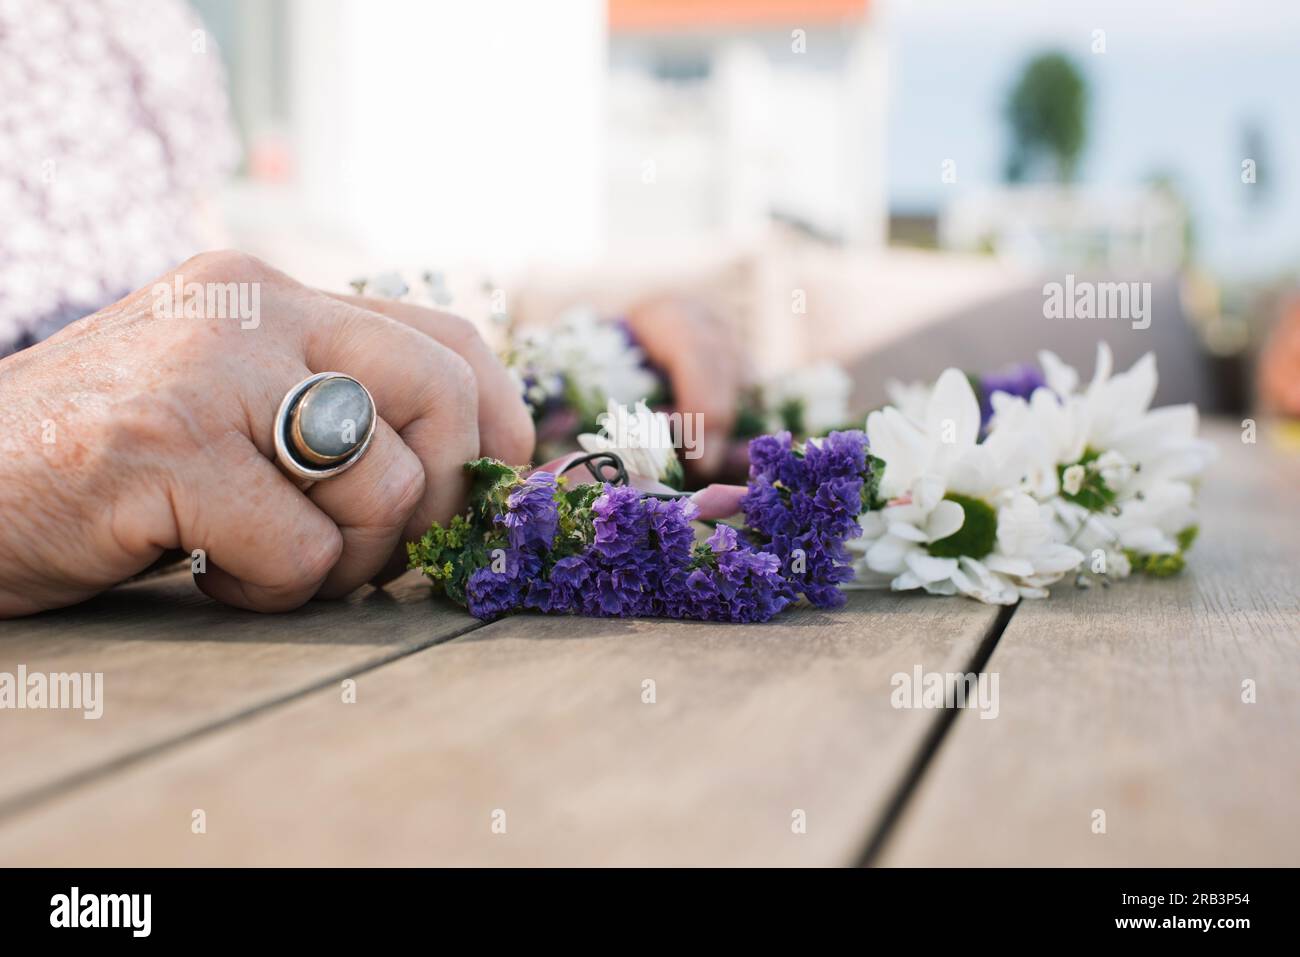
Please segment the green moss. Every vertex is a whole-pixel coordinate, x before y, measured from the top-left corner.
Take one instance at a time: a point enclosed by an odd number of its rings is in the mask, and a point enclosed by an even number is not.
[[[944,558],[967,556],[978,559],[992,552],[996,544],[997,516],[993,507],[982,500],[949,492],[945,498],[958,504],[963,509],[964,519],[962,527],[952,535],[929,544],[926,549],[932,556]]]

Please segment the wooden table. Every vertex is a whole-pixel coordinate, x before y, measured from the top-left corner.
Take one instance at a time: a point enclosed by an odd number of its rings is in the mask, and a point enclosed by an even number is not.
[[[844,612],[797,611],[765,626],[517,617],[484,626],[433,598],[419,578],[279,617],[238,613],[205,600],[184,574],[128,585],[77,608],[0,625],[0,672],[103,672],[105,709],[99,721],[58,710],[0,711],[0,865],[843,864],[1300,864],[1300,829],[1293,820],[1300,784],[1300,456],[1273,448],[1266,429],[1252,446],[1226,424],[1211,429],[1223,453],[1203,489],[1202,536],[1182,577],[1081,590],[1062,584],[1052,599],[1000,611],[965,599],[855,592]],[[999,716],[985,721],[977,710],[900,710],[891,705],[892,675],[922,671],[998,673]],[[1255,703],[1242,701],[1245,681],[1255,682]]]

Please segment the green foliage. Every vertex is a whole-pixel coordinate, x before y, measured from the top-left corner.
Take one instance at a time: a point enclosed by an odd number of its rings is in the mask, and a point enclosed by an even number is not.
[[[1017,182],[1028,178],[1034,166],[1045,159],[1053,163],[1055,180],[1067,183],[1073,181],[1086,138],[1087,87],[1081,72],[1067,57],[1058,53],[1047,53],[1034,58],[1027,66],[1012,91],[1007,106],[1007,117],[1011,128],[1012,144],[1006,172],[1008,181]]]
[[[1191,525],[1177,533],[1178,552],[1166,554],[1141,554],[1131,550],[1125,550],[1124,554],[1128,559],[1134,571],[1157,577],[1169,577],[1182,571],[1186,563],[1185,554],[1191,547],[1198,535],[1199,529],[1198,525]]]
[[[492,549],[504,547],[505,539],[493,522],[494,516],[505,510],[505,502],[511,490],[520,480],[518,470],[494,459],[480,458],[463,466],[472,477],[469,505],[465,513],[453,517],[446,527],[436,522],[418,541],[407,544],[409,567],[418,569],[450,598],[460,604],[465,605],[465,585],[474,571],[490,563]]]
[[[1185,557],[1181,550],[1171,554],[1140,554],[1131,550],[1125,550],[1125,554],[1129,561],[1134,572],[1138,572],[1156,577],[1169,577],[1182,571],[1185,565]]]
[[[556,562],[561,558],[580,553],[594,538],[594,530],[591,506],[603,491],[603,485],[587,483],[581,484],[570,490],[561,491],[558,498],[558,522],[557,533],[549,559]]]
[[[489,544],[481,525],[471,523],[465,515],[456,515],[446,527],[435,522],[419,541],[407,543],[409,567],[417,568],[451,599],[465,605],[465,585],[470,575],[479,568],[489,563]]]
[[[477,516],[489,519],[504,510],[506,500],[511,490],[520,480],[519,471],[497,460],[489,458],[481,458],[468,462],[463,468],[471,474],[472,482],[469,498],[471,511]]]
[[[864,483],[862,493],[862,512],[874,509],[884,508],[885,502],[879,495],[879,489],[886,465],[885,460],[867,453],[867,463],[870,471]]]
[[[1085,477],[1078,491],[1072,495],[1064,491],[1065,471],[1073,465],[1058,465],[1058,481],[1063,499],[1095,512],[1103,511],[1116,501],[1116,493],[1105,482],[1100,471],[1093,467],[1093,463],[1100,457],[1100,453],[1088,447],[1077,463],[1085,468]]]
[[[979,559],[992,552],[996,544],[997,524],[997,514],[993,507],[982,500],[950,492],[945,498],[958,504],[963,509],[964,519],[961,529],[951,535],[929,544],[926,549],[932,557],[953,558],[964,556]]]
[[[693,545],[692,558],[689,568],[693,570],[697,569],[716,570],[718,566],[717,556],[710,545],[705,542],[698,542]]]

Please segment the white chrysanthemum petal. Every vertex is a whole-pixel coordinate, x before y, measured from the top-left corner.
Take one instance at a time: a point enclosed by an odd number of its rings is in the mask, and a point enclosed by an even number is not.
[[[922,582],[914,574],[909,571],[905,571],[893,579],[890,584],[891,590],[899,591],[916,589],[922,586]]]
[[[1034,574],[1034,563],[1024,558],[1017,558],[993,553],[985,557],[984,563],[991,571],[1014,576],[1028,576]]]
[[[957,570],[958,564],[957,559],[933,557],[919,550],[908,552],[906,559],[908,569],[923,583],[928,584],[950,578],[953,572]]]
[[[960,561],[960,568],[953,576],[953,582],[963,593],[986,603],[995,604],[1014,604],[1018,597],[1018,591],[1006,580],[994,574],[980,561],[964,556]]]
[[[948,368],[941,374],[927,404],[925,429],[927,438],[936,443],[934,458],[940,461],[950,461],[975,444],[979,436],[981,417],[979,405],[968,377],[958,369]]]
[[[928,594],[946,596],[951,596],[957,593],[956,585],[949,579],[923,584],[924,589]]]
[[[914,482],[911,488],[912,504],[922,513],[921,520],[924,521],[924,515],[938,506],[943,500],[947,490],[945,482],[939,477],[932,475],[923,475]]]
[[[1120,531],[1119,541],[1123,548],[1135,551],[1141,554],[1172,554],[1177,551],[1177,544],[1172,538],[1161,533],[1157,528],[1149,526],[1143,526]]]
[[[935,507],[930,514],[925,530],[927,544],[946,538],[960,530],[964,523],[965,514],[961,506],[955,502],[948,500],[941,500]]]
[[[886,522],[880,510],[873,510],[865,513],[859,518],[859,523],[862,529],[862,538],[873,539],[886,533]],[[850,546],[860,543],[862,539],[850,539]]]
[[[1038,353],[1039,362],[1043,369],[1045,379],[1049,388],[1059,396],[1063,397],[1071,395],[1076,391],[1079,381],[1078,373],[1071,367],[1066,364],[1054,353],[1045,350]]]
[[[910,523],[902,521],[889,522],[889,533],[897,538],[916,543],[923,543],[928,541],[927,534]]]
[[[907,543],[890,535],[886,535],[871,545],[866,552],[865,560],[867,567],[874,571],[884,574],[897,574],[904,566],[904,557],[907,550]]]
[[[866,429],[872,453],[887,462],[880,484],[880,494],[887,499],[896,497],[907,491],[915,479],[927,467],[931,453],[929,443],[918,428],[891,406],[868,415]]]
[[[892,405],[919,427],[924,426],[926,408],[929,400],[931,389],[929,384],[920,382],[904,383],[897,380],[887,380],[885,384],[886,392]]]

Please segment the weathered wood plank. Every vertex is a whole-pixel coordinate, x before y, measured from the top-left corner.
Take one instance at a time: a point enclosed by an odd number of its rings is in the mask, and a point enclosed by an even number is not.
[[[1223,454],[1203,485],[1202,535],[1182,576],[1171,580],[1123,582],[1107,590],[1058,587],[1051,601],[1022,603],[994,650],[988,668],[1000,674],[1000,715],[995,721],[961,713],[887,844],[880,862],[892,865],[1300,865],[1300,831],[1294,820],[1300,773],[1300,458],[1274,451],[1263,436],[1257,445],[1243,445],[1238,432],[1221,426],[1211,431]],[[1256,682],[1258,703],[1243,703],[1243,680]],[[1105,811],[1105,834],[1092,833],[1095,810]]]
[[[889,701],[891,675],[920,664],[929,669],[965,668],[996,616],[994,610],[968,601],[857,592],[844,612],[799,611],[763,626],[513,617],[362,675],[356,704],[343,703],[337,688],[320,691],[205,736],[0,823],[0,864],[669,864],[851,864],[937,717],[936,712],[894,710]],[[206,811],[207,834],[191,835],[192,810]],[[505,812],[506,834],[493,833],[496,810]],[[655,703],[643,702],[646,679],[654,681]],[[798,811],[806,815],[806,834],[792,828]]]
[[[203,729],[475,627],[474,619],[446,604],[429,600],[425,582],[413,572],[381,591],[367,588],[344,603],[313,603],[289,615],[265,616],[220,606],[200,594],[186,571],[128,584],[78,607],[0,624],[0,671],[15,675],[20,664],[30,673],[78,672],[103,673],[103,716],[88,721],[79,710],[0,710],[0,751],[6,771],[0,775],[0,812],[71,779],[87,775]]]

